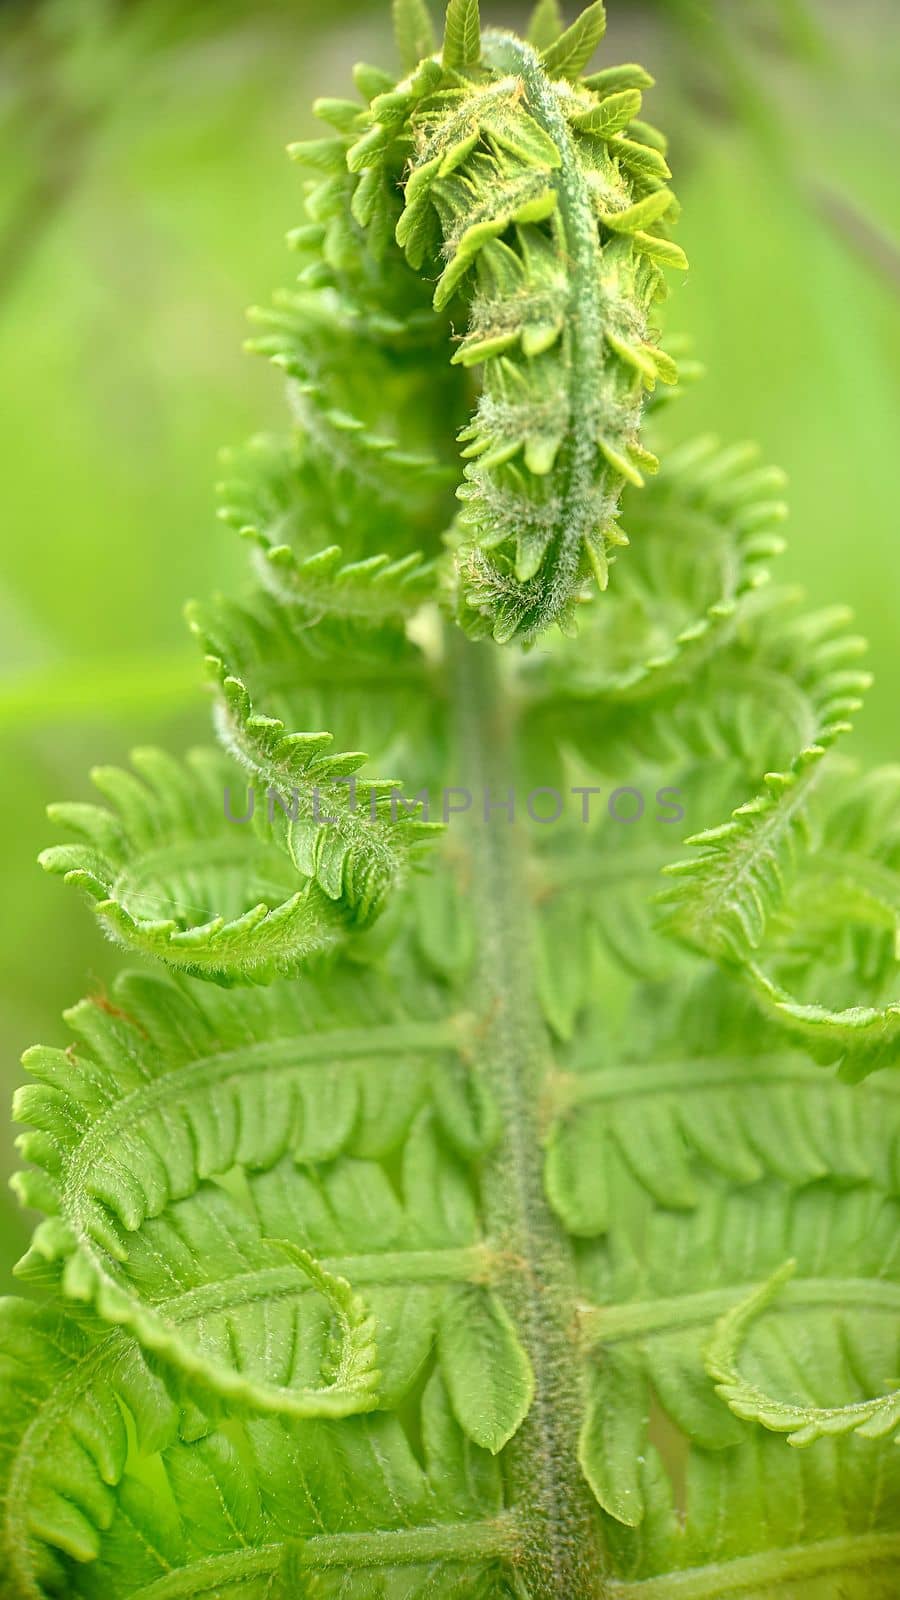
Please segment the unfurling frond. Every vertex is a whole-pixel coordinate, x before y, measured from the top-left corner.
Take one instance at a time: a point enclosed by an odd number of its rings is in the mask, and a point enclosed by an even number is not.
[[[101,1319],[131,1328],[146,1347],[199,1388],[271,1410],[324,1416],[365,1407],[375,1388],[373,1326],[331,1259],[341,1254],[341,1211],[349,1222],[364,1201],[371,1217],[382,1179],[366,1158],[410,1134],[425,1092],[415,1075],[420,1063],[437,1075],[458,1046],[453,1028],[439,1020],[417,1024],[337,971],[327,981],[226,995],[209,988],[196,997],[157,979],[134,977],[121,985],[114,1005],[85,1001],[68,1015],[78,1043],[66,1052],[36,1048],[26,1059],[35,1082],[20,1091],[16,1113],[32,1129],[19,1142],[39,1170],[20,1177],[20,1194],[50,1212],[20,1268],[27,1276],[60,1270],[63,1294],[95,1305]],[[320,1197],[333,1219],[330,1232],[297,1234],[309,1184],[301,1169],[312,1162],[334,1160],[348,1152]],[[327,1325],[322,1298],[339,1321],[347,1347],[334,1384],[310,1388]],[[251,1213],[215,1184],[238,1165],[253,1175]],[[402,1235],[397,1208],[382,1224],[391,1244]],[[268,1304],[265,1339],[260,1343],[254,1331],[261,1304]],[[367,1077],[380,1068],[380,1098],[372,1093]],[[313,1258],[329,1256],[327,1271]]]
[[[854,704],[865,677],[851,665],[855,641],[824,635],[816,629],[832,669],[821,681],[819,737],[785,774],[768,774],[766,793],[739,808],[728,823],[688,840],[704,851],[698,859],[675,863],[666,870],[676,874],[677,887],[661,896],[671,931],[729,965],[743,970],[763,1009],[825,1063],[837,1062],[850,1081],[896,1063],[900,1039],[900,970],[898,966],[900,879],[895,821],[900,790],[896,768],[879,769],[864,782],[854,773],[829,772],[817,783],[824,752]]]
[[[352,210],[364,228],[383,227],[384,203],[373,196],[402,189],[403,207],[394,218],[396,238],[412,268],[427,280],[437,277],[434,310],[468,318],[467,332],[451,359],[478,374],[481,390],[473,418],[461,434],[466,462],[462,512],[452,539],[461,618],[470,632],[491,632],[496,640],[533,639],[555,621],[565,626],[590,573],[606,588],[609,552],[623,541],[616,520],[623,483],[641,483],[656,461],[639,440],[643,396],[658,383],[675,381],[674,362],[660,350],[650,316],[662,289],[660,265],[683,265],[682,252],[657,229],[674,208],[664,156],[629,133],[648,77],[632,70],[625,88],[578,76],[603,31],[603,6],[594,5],[540,57],[531,47],[500,33],[478,38],[477,5],[450,6],[442,63],[428,58],[394,90],[376,93],[357,127],[344,134],[350,171],[358,176]]]
[[[786,1380],[789,1393],[796,1390],[796,1378],[782,1340],[771,1336],[754,1352],[756,1368],[763,1370],[764,1378],[745,1378],[740,1369],[739,1348],[747,1333],[795,1276],[797,1262],[791,1260],[723,1315],[706,1350],[706,1366],[720,1394],[739,1418],[761,1422],[768,1429],[789,1434],[789,1443],[803,1447],[820,1438],[858,1432],[866,1438],[880,1438],[900,1430],[900,1390],[892,1377],[889,1393],[824,1406],[815,1404],[813,1396],[779,1398],[765,1391],[767,1382],[777,1389]],[[897,1319],[900,1312],[900,1285],[878,1281],[859,1290],[859,1304],[853,1305],[853,1294],[804,1294],[802,1285],[795,1299],[805,1308],[804,1331],[808,1341],[813,1327],[819,1345],[833,1344],[825,1360],[835,1370],[843,1357],[857,1374],[872,1374],[866,1381],[877,1386],[879,1370],[890,1372],[895,1361]],[[841,1313],[839,1322],[835,1316],[835,1301]],[[859,1326],[859,1311],[864,1313],[864,1324]]]
[[[332,735],[315,727],[326,709],[334,709],[347,735],[375,737],[386,752],[396,751],[403,729],[406,757],[422,755],[426,732],[422,725],[425,707],[423,659],[398,628],[369,633],[366,643],[340,628],[308,628],[277,603],[261,598],[253,609],[222,602],[214,607],[192,606],[189,621],[204,649],[209,674],[218,693],[216,726],[223,743],[275,801],[264,824],[283,845],[298,871],[317,885],[357,926],[366,926],[379,915],[390,892],[402,876],[411,851],[440,827],[420,814],[421,808],[397,801],[401,778],[367,777],[367,755],[359,750],[332,751]],[[375,689],[382,716],[369,714]],[[416,727],[422,728],[422,744],[416,749]]]
[[[246,788],[233,764],[215,751],[193,751],[182,766],[158,750],[138,750],[132,755],[136,773],[108,767],[94,771],[94,781],[111,808],[65,803],[50,808],[51,818],[79,836],[78,843],[50,847],[41,856],[42,866],[88,893],[104,932],[129,950],[158,956],[173,967],[220,982],[266,982],[336,942],[347,916],[310,875],[302,876],[284,851],[243,825]]]
[[[656,323],[664,267],[682,265],[663,137],[639,119],[644,69],[589,62],[606,20],[598,3],[567,26],[556,0],[538,3],[526,42],[483,26],[477,0],[450,0],[440,40],[423,0],[393,0],[401,78],[360,64],[357,99],[316,102],[332,133],[294,149],[308,174],[294,288],[257,316],[254,344],[285,376],[291,426],[228,456],[221,517],[249,543],[258,589],[190,607],[224,752],[134,752],[133,770],[94,773],[104,802],[50,808],[76,841],[46,850],[42,864],[85,890],[105,933],[169,971],[130,973],[66,1013],[71,1043],[26,1053],[15,1192],[39,1217],[18,1273],[38,1301],[0,1301],[0,1592],[5,1600],[674,1600],[678,1597],[895,1600],[900,1567],[897,1324],[900,1309],[898,1083],[900,1052],[900,774],[892,767],[864,778],[834,750],[868,681],[843,610],[809,614],[767,578],[781,547],[782,475],[709,437],[666,451],[664,394],[678,378]]]
[[[296,605],[299,614],[314,621],[326,615],[374,625],[411,615],[435,590],[434,562],[415,549],[401,554],[372,554],[372,513],[381,507],[371,501],[365,513],[359,506],[347,516],[344,504],[334,509],[333,489],[316,473],[315,454],[298,433],[288,441],[255,438],[243,453],[229,455],[225,463],[232,476],[223,484],[221,517],[253,545],[261,580],[283,603]],[[386,548],[396,551],[397,524],[387,504],[384,534]],[[322,497],[316,526],[310,526],[311,500],[317,491]]]
[[[0,1456],[8,1485],[0,1555],[9,1592],[25,1600],[48,1594],[69,1595],[240,1594],[241,1600],[296,1595],[310,1585],[338,1581],[344,1594],[365,1600],[385,1572],[395,1571],[406,1595],[427,1597],[437,1568],[446,1595],[501,1593],[500,1562],[514,1544],[514,1528],[503,1512],[500,1472],[493,1458],[466,1439],[453,1415],[440,1374],[433,1372],[416,1404],[423,1456],[415,1455],[397,1418],[373,1413],[339,1423],[310,1419],[299,1428],[278,1417],[235,1419],[225,1432],[178,1432],[179,1413],[132,1339],[84,1318],[78,1322],[58,1309],[9,1300],[0,1303],[0,1335],[4,1352],[23,1346],[32,1358],[26,1383],[17,1360],[0,1357],[0,1380],[11,1401],[0,1421]],[[335,1527],[325,1529],[319,1502],[326,1484]],[[491,1571],[498,1573],[496,1588],[472,1587]]]

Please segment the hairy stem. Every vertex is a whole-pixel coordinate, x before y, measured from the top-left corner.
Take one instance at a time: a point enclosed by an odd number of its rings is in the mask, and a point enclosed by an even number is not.
[[[482,1194],[485,1228],[491,1243],[509,1265],[499,1286],[534,1367],[536,1389],[531,1411],[507,1451],[511,1498],[529,1509],[531,1539],[521,1561],[529,1592],[543,1600],[597,1600],[600,1563],[595,1508],[577,1461],[578,1424],[586,1409],[573,1309],[578,1299],[571,1245],[549,1207],[543,1185],[539,1120],[542,1088],[552,1068],[548,1039],[535,996],[528,905],[523,879],[524,844],[516,826],[494,812],[492,822],[475,817],[469,828],[474,923],[479,932],[480,1003],[486,1024],[475,1060],[498,1105],[501,1135],[484,1168]],[[503,796],[514,782],[515,753],[511,702],[504,696],[494,646],[471,644],[458,635],[453,640],[459,725],[458,746],[465,780],[473,792]]]
[[[560,155],[560,165],[554,176],[559,214],[564,229],[568,262],[568,299],[566,319],[571,345],[569,433],[561,457],[565,475],[564,503],[557,543],[548,567],[553,574],[552,589],[543,605],[542,629],[556,618],[572,594],[587,535],[593,532],[594,480],[597,457],[597,439],[601,426],[601,391],[598,379],[605,359],[597,226],[592,201],[571,133],[540,59],[531,47],[508,34],[485,35],[485,56],[522,79],[528,112],[553,141]]]

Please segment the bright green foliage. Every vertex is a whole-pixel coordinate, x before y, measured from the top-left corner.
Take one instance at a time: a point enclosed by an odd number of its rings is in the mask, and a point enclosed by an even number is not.
[[[331,167],[337,175],[343,158],[360,177],[350,208],[380,251],[395,236],[412,268],[434,287],[434,309],[467,321],[467,333],[452,355],[452,363],[480,370],[480,391],[472,420],[461,432],[466,463],[452,580],[465,627],[472,633],[491,632],[497,641],[533,639],[554,621],[570,625],[573,603],[591,571],[605,589],[610,549],[625,542],[616,518],[623,482],[640,483],[657,461],[638,438],[644,397],[659,381],[675,382],[675,363],[660,349],[649,316],[663,289],[661,265],[685,266],[683,254],[658,228],[675,209],[664,156],[631,130],[648,77],[638,69],[582,81],[580,73],[604,32],[604,6],[594,3],[543,55],[503,33],[479,37],[477,0],[455,0],[448,8],[442,60],[427,59],[399,86],[372,96],[369,112],[353,120],[324,106],[321,113],[338,127]],[[319,209],[332,215],[343,199],[336,185]]]
[[[42,1298],[0,1303],[0,1592],[11,1600],[573,1600],[699,1597],[890,1600],[900,1571],[897,1330],[900,1301],[898,1077],[899,1040],[900,773],[859,774],[833,751],[867,683],[843,610],[807,615],[767,578],[784,513],[779,473],[707,437],[667,453],[659,389],[677,376],[649,318],[676,250],[660,227],[674,212],[660,137],[634,120],[649,77],[633,63],[581,76],[604,28],[599,4],[565,30],[555,3],[538,5],[528,44],[481,28],[476,0],[451,0],[440,47],[421,0],[394,0],[403,81],[367,65],[355,72],[362,99],[318,104],[337,134],[296,150],[312,174],[295,243],[302,273],[254,341],[285,373],[293,423],[286,439],[258,439],[228,461],[222,517],[248,540],[261,587],[245,601],[192,606],[224,752],[135,752],[133,771],[94,774],[106,804],[51,808],[78,842],[48,849],[43,864],[86,890],[107,933],[169,972],[136,971],[68,1013],[69,1047],[32,1049],[15,1107],[25,1168],[13,1181],[23,1203],[44,1213],[18,1272]],[[454,512],[458,432],[466,445],[462,516]]]

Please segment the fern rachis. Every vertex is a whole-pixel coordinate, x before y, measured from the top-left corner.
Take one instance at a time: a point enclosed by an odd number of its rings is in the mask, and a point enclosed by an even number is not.
[[[135,752],[134,771],[94,775],[106,804],[51,808],[77,841],[47,850],[43,864],[85,889],[107,934],[170,970],[125,974],[111,996],[72,1008],[70,1048],[27,1052],[19,1197],[45,1214],[18,1271],[42,1296],[0,1305],[0,1574],[9,1600],[274,1600],[296,1596],[658,1600],[725,1595],[888,1600],[900,1571],[897,1363],[900,1248],[896,1062],[900,842],[897,771],[860,777],[833,751],[866,684],[842,611],[806,616],[767,579],[783,512],[778,474],[709,439],[667,453],[659,387],[677,377],[654,322],[666,268],[682,266],[662,137],[637,117],[648,76],[633,65],[582,75],[603,28],[597,3],[567,30],[543,0],[526,43],[479,27],[477,0],[451,0],[439,51],[422,0],[394,0],[403,79],[357,67],[359,99],[318,104],[336,134],[296,149],[309,171],[299,287],[262,316],[258,344],[286,373],[293,428],[229,459],[223,516],[249,540],[262,589],[245,602],[192,607],[225,752]],[[624,782],[645,794],[675,790],[697,849],[680,862],[670,826],[567,812],[550,826],[501,810],[510,793],[614,791]],[[458,786],[478,798],[443,830],[391,796]],[[245,783],[297,797],[238,826],[221,803]]]

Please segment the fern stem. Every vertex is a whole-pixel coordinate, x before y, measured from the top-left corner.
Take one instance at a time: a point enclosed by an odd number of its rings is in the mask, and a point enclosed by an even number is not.
[[[611,1600],[713,1600],[744,1596],[748,1600],[759,1600],[778,1592],[812,1600],[823,1593],[820,1581],[837,1580],[843,1575],[858,1577],[884,1567],[893,1570],[900,1559],[900,1535],[889,1534],[850,1535],[810,1545],[773,1549],[725,1563],[686,1569],[641,1581],[612,1583],[609,1588]]]
[[[751,1057],[712,1056],[707,1060],[676,1060],[659,1063],[626,1065],[594,1071],[557,1073],[548,1084],[547,1106],[557,1114],[584,1104],[651,1098],[661,1093],[675,1093],[683,1100],[694,1094],[701,1095],[711,1088],[733,1086],[737,1072],[741,1073],[741,1085],[788,1084],[822,1086],[822,1070],[793,1052],[767,1056],[761,1065]],[[880,1086],[890,1095],[893,1085],[887,1084]]]
[[[579,1321],[586,1341],[590,1345],[602,1345],[710,1323],[759,1288],[757,1281],[675,1297],[627,1303],[617,1306],[584,1308]],[[825,1305],[846,1310],[857,1308],[899,1314],[900,1310],[900,1287],[883,1279],[848,1279],[835,1277],[794,1280],[781,1287],[778,1305],[781,1310]]]
[[[489,1274],[489,1259],[482,1246],[434,1250],[381,1252],[377,1254],[323,1258],[321,1265],[324,1270],[349,1280],[354,1289],[359,1285],[391,1285],[409,1282],[428,1283],[484,1281]],[[314,1292],[313,1285],[294,1267],[274,1267],[242,1272],[235,1278],[189,1290],[160,1304],[168,1320],[179,1326],[205,1314],[259,1300],[270,1303],[281,1297],[295,1297],[300,1292]]]
[[[568,258],[568,292],[566,322],[571,342],[569,429],[561,458],[565,480],[556,544],[544,566],[550,580],[540,601],[540,616],[532,632],[539,632],[559,617],[572,593],[588,536],[594,532],[594,481],[602,419],[603,391],[600,379],[605,360],[597,225],[591,197],[569,128],[551,84],[536,52],[528,44],[505,33],[484,35],[485,59],[521,78],[530,115],[549,136],[559,153],[560,164],[554,178]]]
[[[524,853],[518,828],[503,821],[492,825],[475,822],[471,830],[473,919],[480,938],[481,1007],[486,1023],[474,1061],[497,1104],[501,1134],[483,1169],[482,1198],[485,1229],[490,1242],[508,1264],[498,1285],[531,1359],[535,1377],[535,1397],[528,1416],[505,1453],[512,1503],[528,1505],[531,1535],[521,1568],[530,1593],[568,1600],[598,1600],[597,1574],[601,1567],[595,1509],[577,1461],[578,1420],[584,1413],[583,1375],[571,1309],[578,1300],[571,1244],[549,1207],[543,1186],[540,1117],[542,1089],[553,1068],[546,1031],[536,1000],[527,897],[522,872]],[[462,771],[473,792],[505,793],[512,781],[515,760],[512,701],[502,688],[495,647],[471,642],[456,634],[451,647],[455,662],[459,749]]]
[[[226,1585],[235,1587],[260,1576],[285,1574],[286,1582],[305,1572],[319,1570],[380,1568],[478,1558],[502,1557],[510,1552],[516,1536],[514,1519],[506,1515],[488,1521],[315,1536],[287,1548],[282,1543],[243,1549],[202,1560],[170,1573],[135,1592],[132,1600],[214,1600]]]

